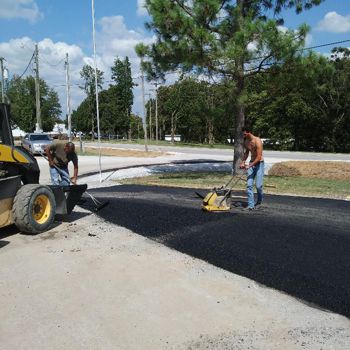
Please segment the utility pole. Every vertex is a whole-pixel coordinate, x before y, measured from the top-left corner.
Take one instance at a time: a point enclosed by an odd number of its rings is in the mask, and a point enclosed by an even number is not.
[[[148,100],[149,104],[149,131],[150,139],[152,142],[153,137],[152,128],[152,106],[151,93],[148,93],[149,101]]]
[[[66,54],[66,59],[65,63],[66,73],[66,82],[67,102],[67,108],[68,128],[68,133],[69,141],[72,141],[72,136],[71,113],[70,94],[70,84],[69,65],[69,56],[67,52]]]
[[[36,125],[35,132],[42,132],[41,114],[40,99],[40,90],[39,71],[39,57],[38,46],[36,43],[35,48],[35,66],[36,64],[35,73],[36,73],[35,78],[36,101],[36,117],[37,121]]]
[[[158,83],[156,82],[152,84],[155,86],[155,115],[156,131],[156,143],[158,143],[158,89],[157,91]]]
[[[145,151],[148,152],[148,147],[147,142],[148,144],[147,130],[146,117],[145,104],[145,100],[144,81],[144,73],[142,67],[142,62],[141,65],[141,80],[142,96],[143,114],[143,121],[144,137]]]
[[[6,60],[2,57],[0,57],[0,61],[1,77],[1,100],[3,104],[5,101],[4,84],[4,68],[3,61]]]

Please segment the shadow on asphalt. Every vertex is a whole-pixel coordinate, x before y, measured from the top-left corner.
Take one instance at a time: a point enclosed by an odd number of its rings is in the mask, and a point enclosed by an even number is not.
[[[349,276],[350,266],[350,203],[345,201],[279,196],[267,196],[264,208],[258,211],[250,212],[235,208],[228,213],[205,213],[200,210],[201,201],[193,194],[196,190],[139,186],[117,186],[112,188],[95,190],[96,196],[104,200],[111,200],[109,205],[97,214],[112,223],[128,228],[138,234],[153,239],[181,252],[206,261],[225,270],[244,276],[264,285],[287,293],[309,304],[350,317],[350,280]]]

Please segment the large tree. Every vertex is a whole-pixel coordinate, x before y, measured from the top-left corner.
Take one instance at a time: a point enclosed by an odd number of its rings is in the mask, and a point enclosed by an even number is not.
[[[116,100],[118,101],[118,105],[120,109],[119,113],[122,118],[126,120],[128,127],[128,131],[129,139],[131,139],[131,119],[130,119],[133,102],[134,95],[133,94],[133,88],[135,85],[132,78],[130,61],[127,56],[123,61],[118,58],[115,59],[113,67],[111,68],[112,74],[112,78],[115,82],[115,87],[114,91]]]
[[[172,0],[146,0],[146,7],[151,17],[146,26],[154,32],[157,38],[156,42],[148,47],[147,54],[150,60],[144,64],[144,68],[149,70],[149,76],[159,76],[165,72],[180,69],[184,71],[194,71],[215,77],[233,81],[231,95],[236,97],[235,110],[235,137],[234,170],[238,169],[239,161],[243,153],[243,137],[241,129],[245,122],[245,110],[247,98],[245,86],[245,82],[248,77],[262,71],[266,66],[281,61],[286,62],[292,59],[303,45],[308,29],[306,25],[300,26],[297,31],[281,29],[279,26],[283,24],[283,11],[292,8],[298,13],[320,3],[324,0]]]
[[[304,151],[308,150],[334,152],[348,152],[350,148],[350,92],[350,50],[347,57],[347,49],[335,48],[330,59],[312,52],[296,60],[291,64],[284,64],[278,67],[272,67],[268,74],[260,74],[248,81],[249,99],[247,114],[254,121],[255,127],[262,136],[271,140],[274,147],[281,149],[293,149],[297,151]]]
[[[79,87],[86,93],[87,97],[88,109],[91,120],[91,135],[94,139],[95,131],[95,124],[96,108],[95,93],[96,89],[95,76],[95,71],[93,67],[87,64],[83,66],[81,72],[80,70],[80,75],[83,80],[83,85]],[[102,89],[103,79],[103,72],[97,69],[97,90]]]
[[[36,121],[36,104],[35,83],[35,79],[30,76],[25,78],[21,78],[17,76],[14,76],[9,83],[8,95],[11,105],[11,114],[13,123],[26,132],[34,132]],[[39,83],[40,89],[41,118],[43,130],[46,131],[52,131],[54,124],[60,121],[59,117],[61,113],[61,108],[57,92],[50,88],[44,80],[40,79]]]
[[[159,123],[162,127],[162,135],[165,132],[170,134],[174,143],[174,133],[181,134],[182,140],[190,142],[207,142],[212,145],[215,140],[225,143],[230,134],[230,125],[232,123],[229,117],[227,105],[228,100],[226,86],[222,84],[211,84],[191,78],[184,78],[171,85],[160,87],[158,91],[158,99]]]

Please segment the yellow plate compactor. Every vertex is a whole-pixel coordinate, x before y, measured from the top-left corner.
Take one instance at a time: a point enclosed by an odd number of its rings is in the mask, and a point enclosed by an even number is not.
[[[222,212],[229,211],[231,207],[231,196],[232,188],[239,182],[237,181],[243,180],[244,174],[237,178],[234,174],[227,184],[219,188],[215,188],[211,191],[204,197],[198,193],[196,194],[203,199],[202,204],[202,210],[210,212]],[[229,188],[229,186],[236,177],[236,181]]]

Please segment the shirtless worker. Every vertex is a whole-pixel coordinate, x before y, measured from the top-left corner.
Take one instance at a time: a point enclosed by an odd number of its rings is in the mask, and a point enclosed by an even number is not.
[[[67,186],[71,183],[76,184],[78,173],[78,159],[77,155],[75,151],[75,147],[74,143],[70,142],[55,142],[46,147],[46,154],[48,158],[50,169],[51,181],[53,185]],[[71,160],[74,166],[74,173],[71,179],[68,170],[68,164]]]
[[[241,160],[240,167],[241,169],[246,168],[247,170],[247,188],[248,204],[247,209],[252,210],[260,206],[263,200],[263,184],[264,170],[263,147],[262,142],[260,138],[253,135],[250,127],[243,127],[242,130],[244,137],[244,147],[245,149],[242,161]],[[257,190],[257,202],[254,201],[254,191],[253,193],[254,178],[256,182],[255,186]],[[251,152],[251,157],[250,161],[248,165],[245,163],[249,155]]]

